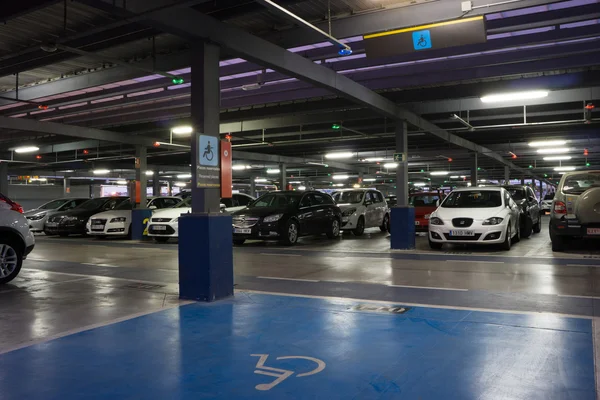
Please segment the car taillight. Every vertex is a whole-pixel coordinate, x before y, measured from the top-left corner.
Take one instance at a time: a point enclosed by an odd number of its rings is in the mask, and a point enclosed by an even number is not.
[[[566,206],[564,202],[556,201],[554,204],[554,213],[557,214],[567,214],[567,210]]]

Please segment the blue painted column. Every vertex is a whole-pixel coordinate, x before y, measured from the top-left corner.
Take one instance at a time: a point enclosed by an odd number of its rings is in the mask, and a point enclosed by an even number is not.
[[[146,228],[150,219],[152,214],[152,210],[148,209],[137,208],[132,210],[131,233],[131,240],[148,240]]]
[[[409,205],[408,172],[408,154],[407,126],[406,121],[399,121],[396,121],[396,153],[401,153],[403,156],[396,169],[396,183],[397,205],[392,208],[390,221],[391,231],[391,238],[390,243],[392,249],[415,249],[415,212],[413,207]]]
[[[220,214],[220,150],[219,146],[220,116],[219,47],[213,44],[197,43],[192,47],[191,96],[192,123],[194,130],[191,140],[192,188],[192,213],[179,218],[179,270],[180,298],[210,302],[233,296],[233,266],[232,225],[231,217]]]

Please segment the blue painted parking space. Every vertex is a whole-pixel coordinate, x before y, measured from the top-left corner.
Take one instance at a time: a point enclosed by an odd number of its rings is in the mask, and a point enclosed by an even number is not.
[[[511,314],[434,308],[408,308],[398,304],[362,303],[348,300],[238,293],[234,299],[212,304],[191,304],[87,331],[0,355],[0,398],[7,399],[313,399],[562,399],[569,398],[583,400],[595,398],[593,351],[591,320],[550,315]]]

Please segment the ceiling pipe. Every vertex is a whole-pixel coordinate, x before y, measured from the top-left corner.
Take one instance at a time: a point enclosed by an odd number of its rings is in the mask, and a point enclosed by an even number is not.
[[[453,119],[457,120],[464,125],[470,130],[468,131],[474,131],[475,129],[471,124],[456,114],[452,114],[451,117]]]

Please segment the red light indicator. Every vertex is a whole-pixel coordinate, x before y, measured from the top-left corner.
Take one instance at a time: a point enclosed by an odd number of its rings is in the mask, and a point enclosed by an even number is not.
[[[88,155],[89,154],[89,150],[85,149],[84,148],[83,153],[84,155]]]
[[[40,155],[36,155],[36,159],[40,160],[41,158],[42,160],[42,156]]]
[[[452,162],[454,160],[452,158],[448,158],[448,162]]]
[[[152,145],[155,147],[160,147],[160,143],[158,142],[156,142]]]
[[[587,147],[585,150],[584,148],[584,154],[583,152],[584,156],[588,156],[589,154]]]
[[[48,109],[48,105],[41,104],[43,105],[39,105],[38,108],[38,109],[42,110],[46,110]]]

